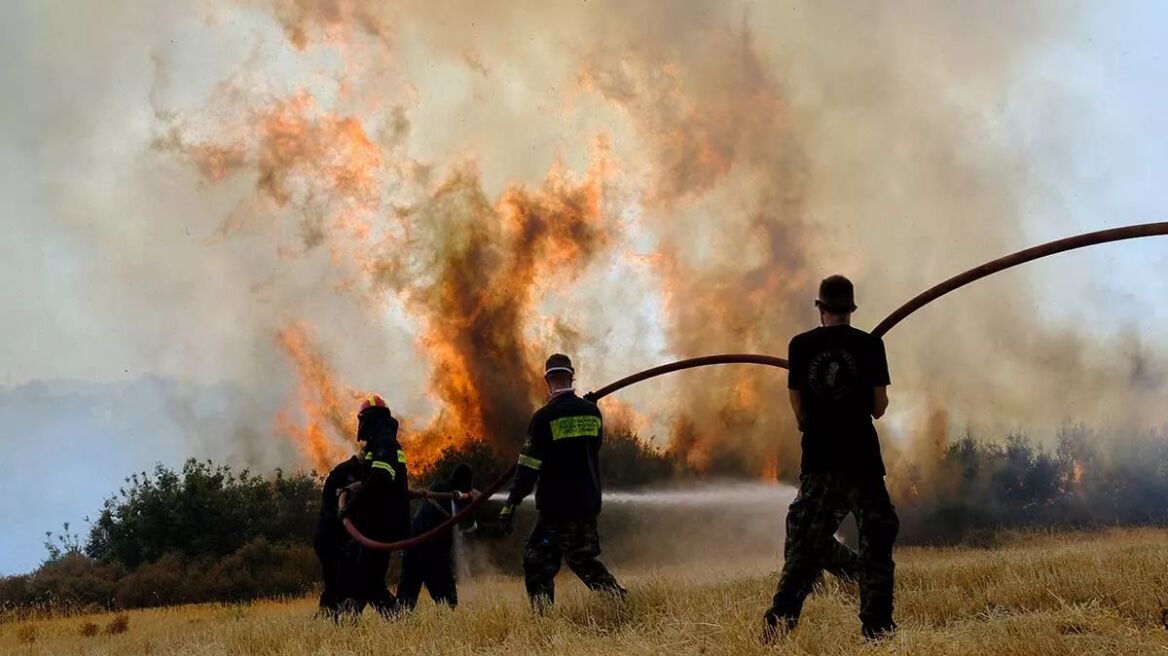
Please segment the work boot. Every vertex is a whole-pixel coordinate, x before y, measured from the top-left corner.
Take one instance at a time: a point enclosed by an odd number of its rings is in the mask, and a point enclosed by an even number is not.
[[[873,643],[878,643],[890,638],[893,636],[897,628],[896,623],[891,623],[882,626],[866,625],[862,626],[862,634],[865,641]]]
[[[774,644],[787,636],[795,627],[797,623],[797,618],[780,615],[772,608],[767,611],[764,615],[764,627],[761,641],[765,644]]]
[[[612,585],[602,589],[602,591],[612,595],[619,601],[626,601],[629,593],[628,590],[619,585],[614,583]]]

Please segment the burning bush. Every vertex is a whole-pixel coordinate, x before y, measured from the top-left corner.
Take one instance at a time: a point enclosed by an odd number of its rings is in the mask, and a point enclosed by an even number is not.
[[[1002,445],[969,435],[950,445],[930,475],[914,482],[911,497],[899,501],[902,517],[902,542],[957,542],[982,539],[1002,529],[1036,527],[1082,528],[1103,525],[1168,525],[1168,433],[1164,430],[1131,435],[1109,434],[1070,424],[1059,430],[1053,452],[1037,446],[1025,435],[1010,435]]]

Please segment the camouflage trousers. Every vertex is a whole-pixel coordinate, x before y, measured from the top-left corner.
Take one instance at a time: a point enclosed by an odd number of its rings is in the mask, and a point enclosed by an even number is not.
[[[838,560],[850,561],[833,535],[849,511],[855,515],[859,532],[860,619],[866,629],[879,631],[892,628],[894,576],[893,545],[899,529],[899,522],[882,477],[858,477],[832,473],[803,475],[797,499],[790,506],[786,522],[785,561],[772,608],[768,613],[768,621],[782,622],[792,629],[798,619],[804,602],[825,566],[838,565]]]
[[[526,544],[523,562],[526,588],[533,605],[540,607],[551,604],[554,600],[554,580],[560,569],[562,562],[566,562],[570,570],[578,576],[589,589],[621,595],[625,593],[608,569],[597,558],[601,552],[596,518],[554,521],[540,516]]]

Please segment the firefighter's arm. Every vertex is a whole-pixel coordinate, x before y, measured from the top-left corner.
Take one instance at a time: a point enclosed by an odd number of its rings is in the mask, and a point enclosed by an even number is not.
[[[804,416],[802,404],[802,397],[801,390],[795,389],[789,389],[789,394],[790,404],[799,429],[802,431],[804,428]]]
[[[887,386],[881,386],[873,387],[873,409],[872,414],[873,418],[878,419],[884,415],[889,405],[889,400],[887,390]]]
[[[874,343],[870,382],[873,386],[872,409],[872,418],[879,419],[884,415],[889,405],[887,387],[891,382],[888,367],[886,352],[882,339],[876,338]]]
[[[538,480],[543,463],[547,438],[539,428],[535,416],[529,425],[526,439],[518,457],[516,472],[508,498],[500,513],[499,518],[505,531],[509,533],[514,510],[533,490]]]
[[[408,492],[410,499],[431,499],[441,501],[452,501],[459,503],[464,501],[473,500],[479,496],[478,490],[472,490],[467,492],[463,492],[456,490],[449,492],[435,492],[426,489],[410,488]]]

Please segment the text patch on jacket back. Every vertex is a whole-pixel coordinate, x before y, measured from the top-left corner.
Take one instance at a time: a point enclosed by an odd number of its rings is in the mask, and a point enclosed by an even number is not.
[[[559,418],[550,422],[553,440],[581,437],[595,437],[600,435],[601,421],[599,417],[583,415],[585,416],[572,416]]]

